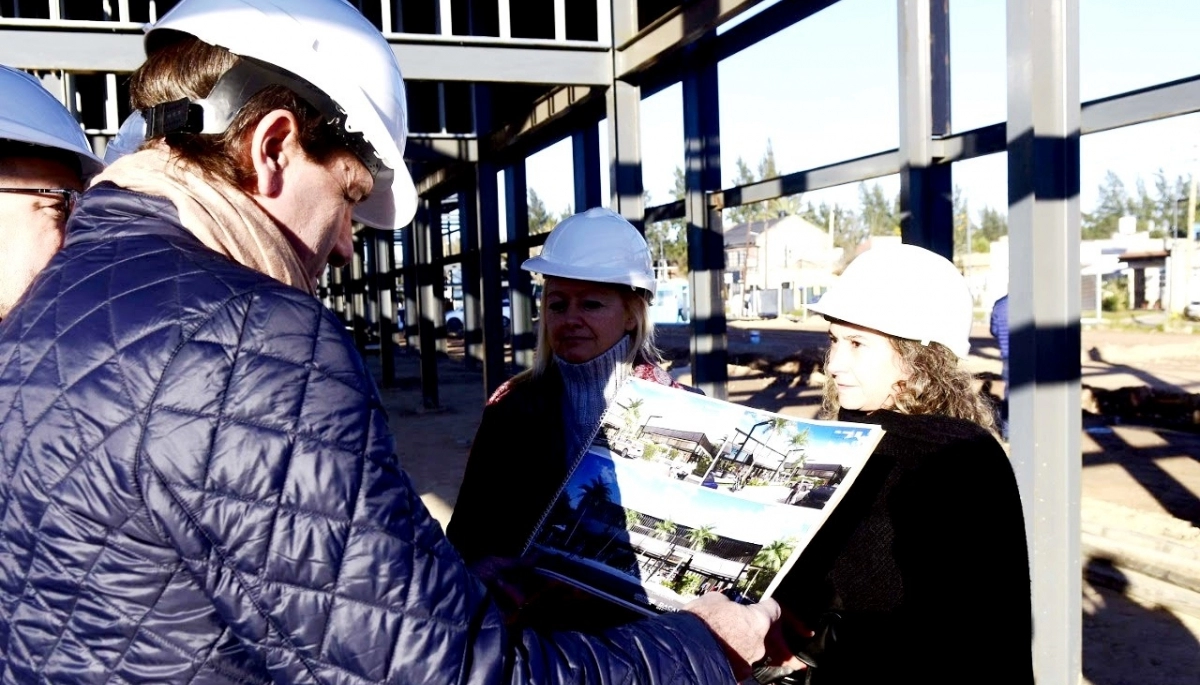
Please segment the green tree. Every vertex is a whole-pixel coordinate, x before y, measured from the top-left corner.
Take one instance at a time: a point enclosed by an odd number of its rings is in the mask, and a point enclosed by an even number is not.
[[[852,254],[865,237],[853,211],[838,205],[831,206],[824,202],[816,207],[809,201],[804,208],[798,212],[800,216],[810,223],[827,232],[832,231],[834,247],[841,248],[846,255]]]
[[[785,463],[793,452],[801,451],[806,447],[809,442],[809,430],[806,428],[793,433],[789,440],[787,452],[772,476],[773,481]],[[802,466],[806,459],[802,455],[797,464]]]
[[[751,566],[755,573],[747,581],[745,586],[747,594],[754,592],[759,592],[767,586],[790,556],[795,546],[795,542],[789,538],[788,539],[776,540],[760,549],[751,562]]]
[[[528,191],[528,210],[529,234],[534,235],[548,232],[552,230],[559,220],[553,213],[548,211],[544,202],[531,187]]]
[[[1094,212],[1082,212],[1081,232],[1083,240],[1110,239],[1117,230],[1120,218],[1133,212],[1133,207],[1124,183],[1116,173],[1109,170],[1100,186],[1098,202]]]
[[[723,218],[732,225],[775,219],[780,217],[798,213],[800,209],[799,196],[795,195],[728,209]],[[780,175],[774,154],[772,141],[768,139],[765,151],[755,171],[740,156],[736,162],[737,172],[733,179],[734,185],[739,186],[779,177]]]
[[[677,529],[677,524],[668,518],[668,519],[661,520],[654,525],[654,536],[665,540],[673,537]]]
[[[890,200],[885,196],[882,186],[878,183],[874,183],[869,186],[863,181],[859,186],[860,213],[859,217],[866,235],[877,236],[887,236],[900,235],[898,204],[898,198]]]
[[[714,541],[719,537],[714,531],[715,527],[714,523],[705,525],[690,529],[686,536],[690,546],[699,551],[703,551],[707,544]]]
[[[979,242],[976,246],[978,251],[985,251],[990,249],[990,244],[1008,234],[1007,219],[1004,213],[990,207],[986,206],[980,211]]]

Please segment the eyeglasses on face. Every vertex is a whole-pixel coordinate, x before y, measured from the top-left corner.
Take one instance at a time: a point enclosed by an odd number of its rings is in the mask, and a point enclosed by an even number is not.
[[[20,188],[0,187],[0,193],[5,193],[29,195],[50,195],[57,196],[62,204],[66,214],[70,214],[73,210],[80,196],[80,192],[72,189],[53,188],[49,189],[31,188]]]

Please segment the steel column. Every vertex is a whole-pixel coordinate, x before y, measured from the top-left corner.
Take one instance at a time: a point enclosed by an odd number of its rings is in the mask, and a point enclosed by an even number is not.
[[[436,409],[440,407],[437,364],[437,343],[444,316],[442,310],[442,278],[441,267],[432,263],[434,259],[433,244],[437,243],[440,253],[440,211],[435,208],[441,203],[431,201],[427,198],[420,198],[416,217],[413,224],[413,233],[415,245],[419,316],[418,328],[422,395],[424,409]]]
[[[366,304],[363,246],[361,236],[356,235],[353,240],[353,257],[349,266],[350,276],[348,287],[350,295],[351,311],[351,322],[354,342],[360,353],[365,351],[367,339]]]
[[[489,398],[507,378],[504,347],[505,329],[503,322],[503,298],[505,294],[502,284],[503,275],[500,268],[499,209],[497,179],[498,169],[493,163],[485,161],[476,165],[474,225],[475,241],[479,248],[479,275],[482,286],[482,321],[483,379],[485,394]]]
[[[574,171],[574,212],[580,212],[602,205],[600,170],[600,150],[598,126],[590,125],[572,134]]]
[[[640,87],[615,79],[607,93],[607,118],[609,133],[611,208],[644,232],[644,198],[640,146]]]
[[[507,253],[507,273],[510,290],[510,315],[512,330],[513,372],[517,373],[533,367],[537,332],[532,323],[535,306],[530,274],[519,267],[529,257],[530,251],[526,241],[529,236],[528,203],[525,161],[504,168],[506,200],[506,223],[508,242],[514,246]]]
[[[1030,543],[1033,587],[1035,676],[1040,685],[1077,685],[1081,671],[1080,448],[1080,276],[1079,149],[1081,113],[1079,94],[1079,0],[1007,0],[1009,233],[1010,431],[1013,461],[1022,492]]]
[[[420,266],[415,236],[417,232],[416,226],[419,225],[420,215],[414,220],[419,223],[411,223],[401,230],[401,236],[403,255],[402,274],[403,272],[402,294],[404,305],[404,314],[403,329],[406,347],[410,350],[414,347],[412,338],[419,335],[420,312],[418,283]],[[419,338],[417,344],[419,348]]]
[[[380,341],[381,370],[382,374],[381,383],[382,387],[393,387],[396,382],[395,353],[395,335],[398,330],[395,307],[394,232],[390,230],[377,229],[372,230],[375,247],[375,278],[374,289],[377,301],[378,323],[378,333]]]
[[[933,135],[944,135],[950,132],[948,0],[898,0],[899,61],[900,153],[904,164],[901,172],[900,211],[901,231],[904,242],[925,247],[948,258],[953,258],[953,215],[951,169],[949,165],[934,166],[932,152]]]
[[[609,86],[606,93],[606,104],[609,142],[611,209],[624,217],[644,233],[644,200],[640,145],[640,87],[619,79],[618,49],[611,53],[612,63]],[[612,0],[612,46],[622,46],[637,33],[638,24],[636,0]]]
[[[727,400],[727,325],[722,294],[725,262],[724,241],[720,210],[709,205],[706,192],[720,189],[721,179],[719,109],[718,104],[718,77],[716,63],[700,58],[700,66],[683,78],[683,110],[685,145],[687,233],[692,335],[690,345],[693,383],[711,397]]]
[[[463,331],[464,361],[467,369],[476,370],[481,369],[484,359],[483,345],[486,333],[482,318],[483,292],[488,286],[481,280],[481,263],[487,256],[479,249],[479,232],[477,214],[478,201],[475,179],[471,178],[460,186],[457,193],[462,248],[461,257],[464,327]]]

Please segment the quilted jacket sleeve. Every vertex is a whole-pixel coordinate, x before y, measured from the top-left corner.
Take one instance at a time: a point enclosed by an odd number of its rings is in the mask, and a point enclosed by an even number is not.
[[[689,614],[662,618],[600,636],[509,634],[481,584],[472,577],[421,503],[395,458],[385,413],[364,366],[334,316],[302,293],[275,289],[234,298],[188,336],[177,349],[148,411],[138,457],[138,480],[150,515],[212,602],[216,616],[279,683],[391,683],[732,683],[727,663],[707,628]]]

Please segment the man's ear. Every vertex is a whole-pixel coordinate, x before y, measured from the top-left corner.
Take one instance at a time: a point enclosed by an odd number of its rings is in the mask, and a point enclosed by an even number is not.
[[[253,190],[259,195],[272,198],[277,197],[283,192],[284,172],[300,149],[298,138],[299,128],[295,115],[290,111],[279,109],[270,112],[261,119],[251,132],[250,136],[249,157],[255,173]]]

